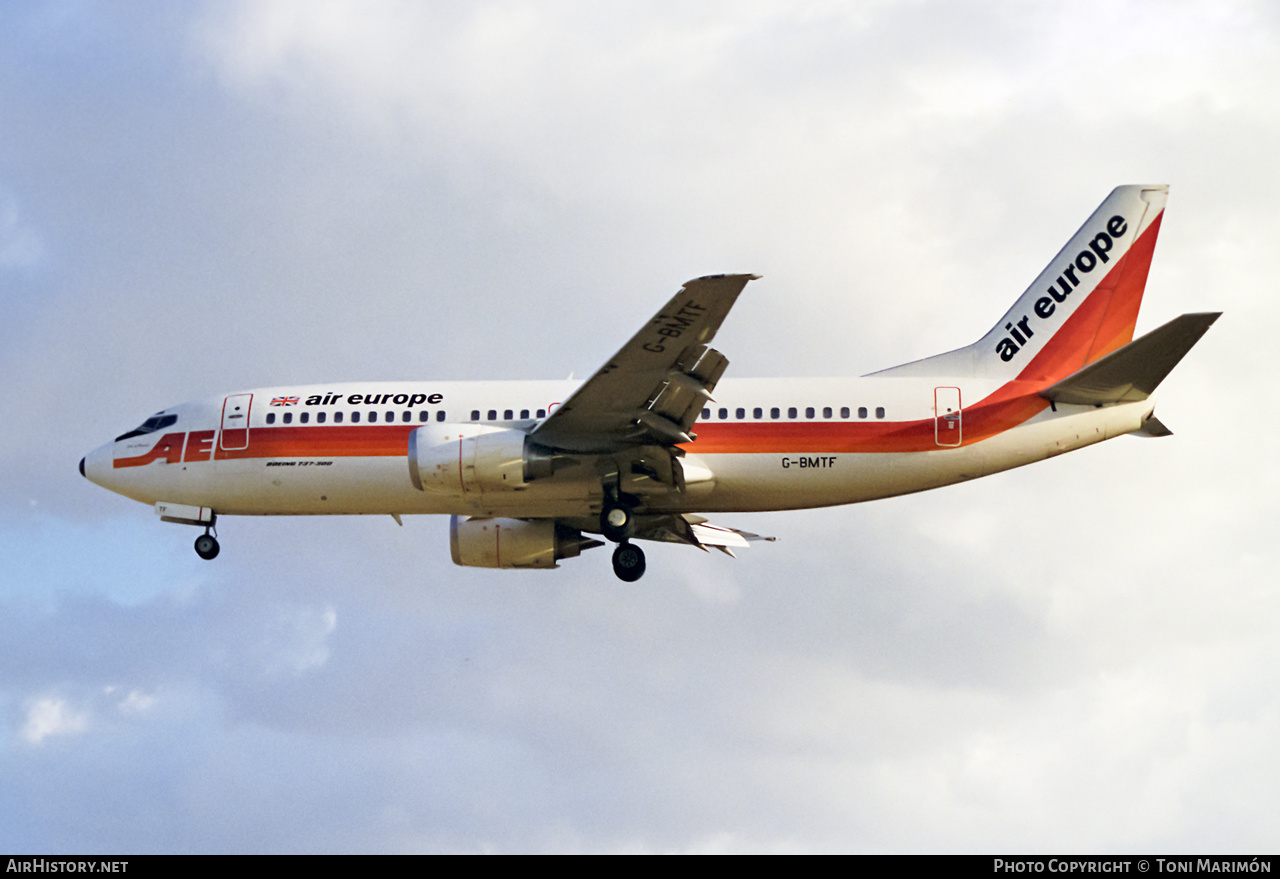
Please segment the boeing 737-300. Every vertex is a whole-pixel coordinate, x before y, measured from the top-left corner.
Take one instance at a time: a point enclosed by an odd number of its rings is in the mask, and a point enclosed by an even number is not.
[[[80,460],[80,472],[94,483],[153,507],[164,521],[204,527],[194,546],[205,560],[219,553],[214,525],[221,516],[316,514],[449,514],[452,558],[459,565],[499,568],[548,568],[610,540],[616,576],[632,582],[644,574],[645,556],[637,540],[669,541],[729,553],[759,536],[709,523],[704,514],[808,508],[854,503],[930,489],[1003,471],[1125,434],[1169,435],[1154,415],[1152,392],[1216,319],[1219,313],[1184,314],[1134,341],[1133,335],[1168,192],[1165,185],[1117,187],[990,331],[972,345],[853,379],[723,379],[729,360],[709,344],[752,274],[713,275],[690,281],[587,381],[403,382],[287,386],[238,391],[162,410]]]

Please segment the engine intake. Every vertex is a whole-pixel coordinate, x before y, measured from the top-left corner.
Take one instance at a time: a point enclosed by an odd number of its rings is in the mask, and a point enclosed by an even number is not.
[[[480,424],[443,423],[420,427],[410,434],[408,448],[410,476],[414,486],[420,490],[434,493],[455,494],[521,490],[532,480],[552,475],[554,456],[531,443],[524,432]]]

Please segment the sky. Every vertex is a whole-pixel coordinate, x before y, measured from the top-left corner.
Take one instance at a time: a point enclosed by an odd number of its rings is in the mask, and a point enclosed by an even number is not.
[[[1280,843],[1280,607],[1277,466],[1256,438],[1276,435],[1274,243],[1280,236],[1280,15],[1266,2],[616,2],[13,2],[0,5],[0,398],[9,419],[0,446],[0,849],[36,853],[261,852],[1273,852]],[[1192,310],[1225,314],[1161,387],[1157,412],[1174,437],[1117,440],[970,484],[847,508],[716,517],[719,523],[779,537],[734,558],[654,545],[643,581],[617,582],[600,550],[547,573],[453,567],[444,517],[223,518],[214,563],[191,551],[196,533],[80,478],[79,457],[165,406],[250,387],[334,381],[548,378],[589,375],[689,278],[717,272],[759,273],[716,336],[733,376],[858,375],[970,343],[989,328],[1116,184],[1167,183],[1172,187],[1137,332]]]

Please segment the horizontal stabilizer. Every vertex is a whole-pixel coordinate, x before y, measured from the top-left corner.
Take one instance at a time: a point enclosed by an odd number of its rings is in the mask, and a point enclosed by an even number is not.
[[[1041,392],[1041,396],[1057,403],[1091,405],[1139,401],[1147,398],[1222,313],[1185,314],[1104,356]]]
[[[1169,429],[1152,414],[1144,421],[1139,429],[1131,432],[1130,435],[1135,436],[1153,438],[1167,437],[1173,435],[1173,432]]]

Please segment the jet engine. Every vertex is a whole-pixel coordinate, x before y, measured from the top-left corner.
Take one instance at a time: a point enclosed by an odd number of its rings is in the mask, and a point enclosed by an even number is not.
[[[559,560],[578,556],[582,550],[603,545],[601,541],[583,537],[581,531],[559,524],[553,519],[526,520],[503,518],[466,518],[453,515],[450,524],[450,548],[453,562],[458,565],[494,568],[556,568]]]
[[[552,475],[554,456],[537,448],[524,432],[482,424],[443,423],[420,427],[410,434],[408,448],[410,476],[414,486],[423,491],[448,494],[519,490],[525,488],[530,480]]]

